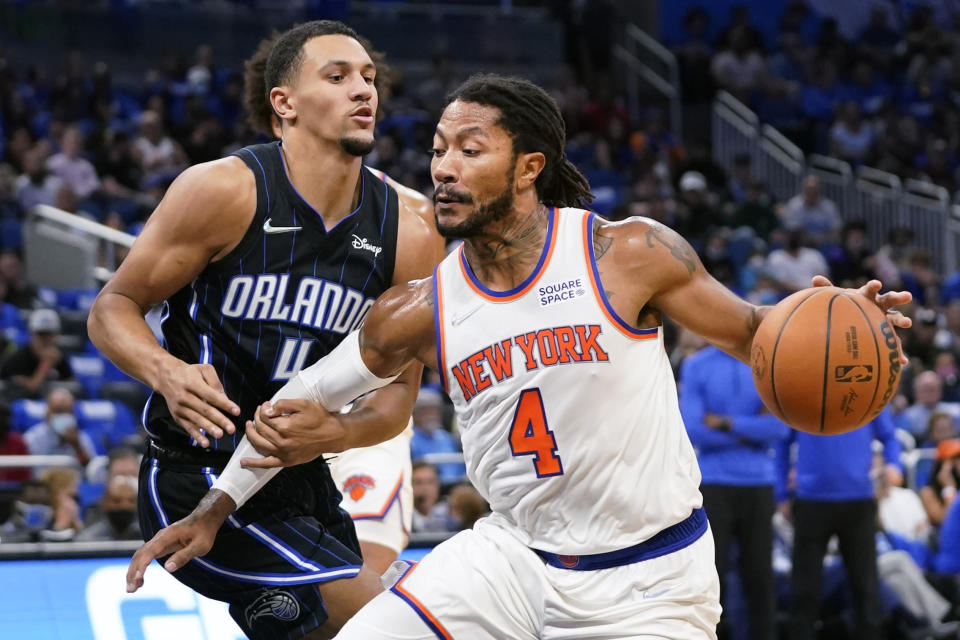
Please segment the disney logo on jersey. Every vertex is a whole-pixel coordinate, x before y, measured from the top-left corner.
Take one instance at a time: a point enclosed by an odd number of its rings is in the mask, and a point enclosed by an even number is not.
[[[270,616],[283,621],[294,621],[300,616],[300,606],[297,600],[288,592],[280,590],[267,589],[252,603],[247,607],[244,613],[248,627],[252,627],[254,622],[258,619],[266,616]]]
[[[599,342],[602,331],[600,325],[574,325],[540,329],[515,336],[493,344],[474,353],[450,368],[450,380],[456,380],[467,402],[484,390],[514,375],[514,353],[518,352],[517,365],[529,372],[540,368],[560,364],[609,361],[609,355]]]
[[[570,280],[562,281],[545,285],[538,288],[539,302],[540,306],[548,306],[571,300],[586,294],[586,290],[580,278]]]
[[[358,249],[367,250],[371,252],[376,256],[378,256],[382,250],[382,247],[370,244],[366,238],[361,238],[355,234],[352,234],[353,239],[351,244],[353,248]]]

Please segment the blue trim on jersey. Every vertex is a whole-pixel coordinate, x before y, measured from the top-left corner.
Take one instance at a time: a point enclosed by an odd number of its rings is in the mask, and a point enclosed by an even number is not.
[[[638,336],[647,336],[659,333],[659,328],[640,329],[632,327],[622,318],[618,315],[610,303],[603,288],[593,248],[594,246],[593,241],[594,237],[593,224],[596,214],[591,212],[589,216],[587,227],[588,231],[587,244],[587,248],[590,258],[590,265],[596,284],[596,288],[606,309],[610,315],[617,323],[621,329],[631,335]]]
[[[192,320],[196,321],[196,316],[198,305],[198,296],[196,288],[196,279],[191,283],[192,297],[191,302],[189,306],[189,314]]]
[[[389,590],[394,594],[407,603],[428,627],[440,640],[445,640],[449,637],[442,632],[430,618],[426,614],[422,609],[407,596],[394,586]],[[396,584],[400,583],[414,567],[416,565],[411,565],[398,580]]]
[[[245,582],[272,585],[279,584],[292,585],[316,583],[348,577],[355,577],[359,572],[361,567],[357,565],[349,565],[343,568],[332,570],[327,569],[298,575],[290,574],[244,572],[236,571],[222,567],[202,558],[195,558],[190,561],[211,572]],[[148,490],[152,504],[161,524],[165,528],[169,526],[169,520],[160,503],[157,490],[156,476],[159,470],[159,461],[153,458],[148,479]]]
[[[556,230],[555,218],[558,210],[552,206],[548,212],[548,226],[544,245],[538,262],[531,274],[521,283],[509,291],[495,291],[488,288],[476,277],[467,260],[464,251],[460,251],[460,259],[466,273],[476,288],[488,295],[497,298],[504,298],[512,296],[523,290],[539,277],[554,240],[553,236]]]
[[[702,507],[694,510],[690,516],[678,523],[666,528],[645,541],[627,548],[605,553],[585,555],[564,555],[532,549],[551,566],[563,569],[582,571],[606,569],[635,563],[663,556],[688,546],[700,538],[707,531],[708,523],[705,511]]]
[[[284,155],[281,148],[282,144],[279,140],[276,144],[278,153],[284,170],[284,176],[288,184],[305,206],[315,213],[326,233],[330,233],[340,226],[343,222],[352,217],[362,208],[365,193],[365,177],[366,171],[361,170],[360,174],[361,186],[361,198],[355,210],[340,220],[332,227],[328,230],[320,213],[315,210],[303,197],[290,180]]]
[[[268,188],[268,184],[269,184],[265,170],[262,164],[257,156],[248,148],[244,148],[243,150],[248,152],[255,161],[260,168],[263,178],[264,189],[266,197],[267,202],[266,203],[268,213],[270,210],[270,196]],[[282,152],[281,157],[282,159]]]
[[[433,274],[434,282],[433,292],[434,322],[438,371],[440,378],[441,387],[446,393],[447,389],[447,383],[445,371],[445,364],[443,356],[443,347],[441,335],[441,324],[442,322],[439,295],[439,270],[440,264],[435,266]]]

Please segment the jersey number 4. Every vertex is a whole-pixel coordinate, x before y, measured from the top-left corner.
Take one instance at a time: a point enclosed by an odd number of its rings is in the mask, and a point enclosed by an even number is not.
[[[557,453],[557,444],[553,433],[549,428],[539,388],[530,388],[522,391],[511,426],[509,440],[513,456],[534,455],[534,466],[538,477],[549,477],[563,474],[562,462]]]

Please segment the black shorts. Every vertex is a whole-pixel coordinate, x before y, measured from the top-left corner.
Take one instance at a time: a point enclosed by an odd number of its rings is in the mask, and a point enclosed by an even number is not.
[[[206,597],[227,602],[232,617],[252,640],[299,638],[322,625],[329,618],[316,583],[356,576],[362,566],[360,548],[350,516],[339,507],[340,496],[322,460],[284,470],[224,523],[209,553],[192,561],[172,574],[181,582]],[[141,465],[138,510],[142,533],[146,541],[164,527],[188,515],[194,509],[218,475],[226,461],[220,457],[216,466],[201,466],[199,453],[166,451],[151,445]]]

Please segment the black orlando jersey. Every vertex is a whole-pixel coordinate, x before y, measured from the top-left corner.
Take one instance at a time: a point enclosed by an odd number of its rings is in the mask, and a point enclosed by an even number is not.
[[[166,349],[187,363],[213,364],[229,398],[239,405],[242,413],[234,420],[238,433],[211,441],[211,449],[230,452],[242,436],[244,420],[252,419],[256,406],[267,400],[291,377],[332,350],[346,335],[359,326],[376,298],[392,284],[398,227],[398,194],[366,167],[360,172],[361,194],[357,209],[328,230],[319,214],[299,194],[288,178],[279,142],[247,147],[233,154],[245,162],[256,178],[257,206],[252,222],[238,245],[227,256],[208,265],[193,281],[166,301],[161,326]],[[162,395],[153,394],[145,407],[143,421],[150,436],[170,448],[196,446],[172,418]]]

